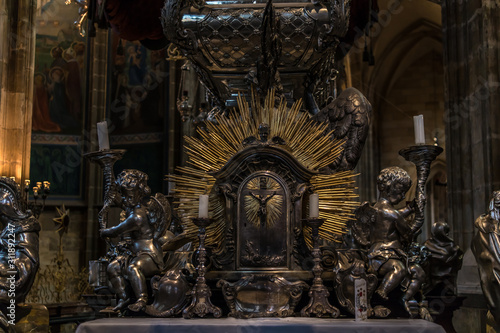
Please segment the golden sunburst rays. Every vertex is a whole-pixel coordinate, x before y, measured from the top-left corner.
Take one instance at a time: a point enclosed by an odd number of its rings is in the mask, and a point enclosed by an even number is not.
[[[255,96],[252,100],[252,109],[245,99],[240,96],[238,100],[238,112],[232,112],[226,116],[219,115],[215,117],[217,124],[206,122],[206,131],[202,129],[197,130],[200,138],[186,137],[186,152],[189,157],[189,162],[193,167],[206,171],[214,171],[222,168],[231,157],[243,148],[242,144],[243,140],[251,136],[258,137],[258,128],[261,123],[267,123],[270,129],[269,138],[277,136],[284,140],[291,154],[303,165],[312,170],[318,170],[325,167],[334,161],[343,149],[343,141],[331,139],[327,132],[327,124],[310,121],[309,115],[301,111],[302,101],[295,102],[290,109],[283,98],[276,108],[275,103],[274,89],[267,95],[263,107]]]
[[[235,154],[244,149],[243,142],[246,138],[252,137],[259,138],[259,125],[265,123],[269,125],[269,138],[280,137],[286,144],[280,148],[285,149],[303,166],[313,171],[318,171],[335,161],[342,151],[344,142],[340,140],[333,140],[327,129],[328,124],[311,121],[309,115],[301,111],[302,102],[298,101],[288,108],[284,99],[276,103],[275,93],[272,89],[261,104],[260,97],[253,93],[250,106],[245,98],[238,96],[238,108],[227,115],[217,115],[214,122],[206,122],[206,130],[198,129],[199,138],[187,137],[185,148],[190,166],[176,169],[177,175],[166,176],[170,180],[175,181],[174,203],[178,206],[177,213],[181,219],[186,233],[192,236],[193,241],[197,242],[198,229],[192,222],[192,218],[197,217],[199,194],[210,194],[210,215],[215,221],[207,230],[207,245],[220,246],[225,233],[224,201],[212,191],[216,180],[208,173],[221,169]],[[357,197],[354,193],[354,181],[352,172],[343,172],[330,175],[315,176],[311,181],[320,198],[320,217],[326,219],[320,231],[320,237],[336,242],[345,231],[345,225],[358,203],[351,200]],[[260,220],[256,215],[261,204],[252,197],[244,198],[246,205],[255,206],[249,220]],[[266,213],[274,220],[279,212],[273,210],[279,200],[278,196],[269,199],[265,206],[271,208]],[[310,236],[305,238],[310,245]],[[311,231],[305,230],[306,235]]]
[[[283,208],[283,197],[280,191],[281,187],[276,181],[269,177],[260,177],[250,180],[248,184],[247,183],[248,194],[244,196],[244,201],[245,213],[248,221],[258,229],[265,226],[268,229],[274,226],[282,214]],[[264,186],[261,186],[261,179],[264,179]],[[260,220],[265,217],[265,224]],[[265,190],[265,192],[259,191],[261,190]]]
[[[324,219],[325,221],[319,230],[319,234],[320,238],[336,242],[342,242],[341,236],[345,234],[347,221],[354,217],[353,210],[359,206],[359,202],[355,200],[359,197],[355,192],[355,177],[357,176],[350,171],[346,171],[328,175],[316,175],[310,180],[315,192],[319,195],[319,217]],[[311,227],[304,227],[304,234],[307,245],[312,248]]]
[[[193,242],[196,247],[198,244],[198,234],[199,228],[193,223],[192,219],[198,217],[199,203],[199,196],[205,194],[209,194],[209,216],[214,222],[207,228],[206,232],[207,236],[206,241],[206,245],[213,246],[217,249],[221,245],[224,234],[225,225],[224,214],[224,206],[218,197],[214,192],[213,187],[215,183],[215,178],[207,174],[205,171],[190,167],[179,167],[175,170],[180,174],[166,176],[167,180],[175,182],[174,197],[174,204],[177,208],[176,213],[181,220],[184,232]]]

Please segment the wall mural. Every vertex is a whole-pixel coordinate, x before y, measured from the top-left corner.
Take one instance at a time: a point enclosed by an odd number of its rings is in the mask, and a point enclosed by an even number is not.
[[[109,77],[110,85],[107,112],[108,123],[110,128],[110,141],[112,148],[126,149],[127,153],[124,158],[116,163],[115,170],[120,171],[127,168],[140,169],[152,176],[148,183],[154,192],[162,192],[163,176],[166,172],[166,162],[163,158],[164,154],[164,131],[166,127],[164,115],[168,113],[168,88],[169,68],[165,51],[149,51],[137,41],[127,41],[120,39],[117,34],[111,32]]]
[[[80,35],[74,23],[79,17],[79,6],[75,4],[66,5],[64,0],[52,0],[43,4],[37,12],[36,23],[37,34],[36,39],[34,86],[32,129],[32,145],[30,178],[37,181],[48,179],[51,183],[52,199],[73,199],[77,200],[82,198],[82,178],[83,172],[81,154],[84,137],[84,133],[86,65],[86,39]]]

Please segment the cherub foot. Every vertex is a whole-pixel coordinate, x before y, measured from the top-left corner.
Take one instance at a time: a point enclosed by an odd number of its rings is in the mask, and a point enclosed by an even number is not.
[[[433,322],[434,321],[429,311],[426,307],[421,306],[419,310],[419,314],[421,318],[427,321]]]
[[[145,297],[140,297],[135,303],[128,306],[128,309],[134,312],[138,312],[145,309],[146,308],[147,300]]]
[[[403,301],[404,307],[407,312],[410,316],[410,318],[413,318],[414,316],[411,310],[410,305],[410,301],[403,299]]]
[[[120,299],[116,306],[111,310],[117,312],[119,312],[120,311],[130,303],[130,299],[128,298],[126,299]]]
[[[388,301],[389,299],[385,292],[383,290],[377,289],[375,292],[377,295],[385,301]]]
[[[375,317],[382,318],[384,318],[388,316],[391,312],[388,308],[387,308],[383,306],[379,305],[373,308],[373,310]]]

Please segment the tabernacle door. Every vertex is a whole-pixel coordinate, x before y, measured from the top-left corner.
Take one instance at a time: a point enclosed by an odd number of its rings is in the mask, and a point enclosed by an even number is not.
[[[289,203],[288,191],[284,181],[275,173],[268,171],[254,173],[245,179],[240,186],[238,193],[237,254],[237,270],[285,270],[290,269]]]

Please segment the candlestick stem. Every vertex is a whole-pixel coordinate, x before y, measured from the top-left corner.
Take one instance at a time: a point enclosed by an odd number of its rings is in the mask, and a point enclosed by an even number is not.
[[[319,227],[323,224],[324,220],[319,218],[311,218],[303,220],[303,223],[312,228],[312,235],[313,247],[312,252],[314,265],[312,270],[314,276],[312,285],[308,294],[310,298],[308,305],[301,310],[300,314],[304,317],[313,315],[317,317],[324,317],[329,316],[334,317],[338,317],[340,313],[338,309],[330,304],[328,300],[329,293],[327,289],[324,285],[321,277],[323,270],[321,266],[321,254],[319,246]]]

